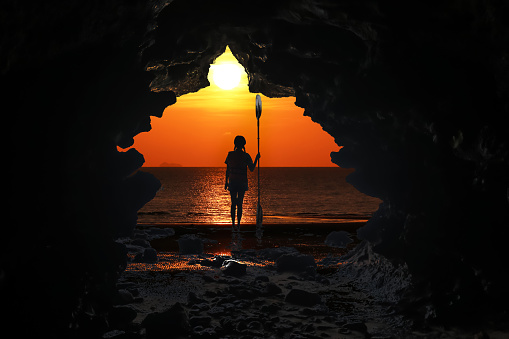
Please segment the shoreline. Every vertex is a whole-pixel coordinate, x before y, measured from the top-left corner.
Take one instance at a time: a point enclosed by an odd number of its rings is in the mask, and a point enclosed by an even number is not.
[[[337,231],[345,231],[351,233],[355,233],[357,229],[365,225],[368,219],[361,219],[357,220],[352,220],[341,222],[327,222],[305,223],[263,223],[262,228],[263,232],[269,234],[274,235],[280,232],[307,230],[318,233]],[[136,225],[136,229],[163,228],[172,228],[176,230],[196,230],[201,232],[212,231],[231,231],[232,227],[231,223],[139,223]],[[256,224],[252,223],[241,223],[240,228],[241,232],[256,232]]]
[[[336,223],[264,224],[261,240],[256,237],[256,224],[241,224],[240,233],[232,232],[231,224],[201,224],[197,223],[181,224],[164,224],[158,223],[138,224],[136,228],[141,231],[153,228],[171,229],[175,232],[173,236],[149,241],[151,246],[159,252],[179,253],[178,239],[187,234],[196,236],[204,240],[204,253],[219,255],[227,255],[231,250],[272,248],[277,247],[294,247],[302,253],[313,255],[317,260],[329,255],[341,256],[354,247],[361,241],[356,238],[356,230],[365,225],[366,220],[355,220],[350,222]],[[334,231],[344,231],[348,233],[353,241],[344,248],[329,247],[325,243],[326,236]]]

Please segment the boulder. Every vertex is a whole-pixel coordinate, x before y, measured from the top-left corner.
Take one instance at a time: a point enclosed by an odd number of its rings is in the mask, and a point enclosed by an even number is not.
[[[231,286],[228,288],[228,292],[236,297],[236,298],[241,299],[246,299],[250,300],[255,299],[261,296],[262,293],[260,289],[252,286],[240,284],[238,285]]]
[[[165,312],[157,312],[147,315],[141,324],[146,330],[146,338],[149,339],[172,338],[178,337],[180,335],[187,336],[190,332],[190,326],[188,316],[183,307],[180,303],[176,303]]]
[[[280,272],[308,272],[311,270],[315,271],[317,266],[313,256],[296,253],[288,253],[280,256],[276,261],[277,271]]]
[[[146,233],[147,231],[147,236],[148,240],[151,240],[160,239],[172,236],[175,234],[175,230],[172,228],[147,228]]]
[[[285,302],[307,307],[311,307],[317,304],[321,303],[321,296],[317,293],[310,292],[303,290],[294,288],[287,294],[285,298]]]
[[[143,262],[148,263],[153,263],[157,262],[157,251],[153,248],[145,248],[143,254]]]
[[[203,250],[204,248],[203,244],[203,240],[193,234],[186,234],[182,236],[181,236],[178,241],[179,247],[179,253],[182,254],[203,254]]]
[[[234,260],[225,260],[222,267],[221,268],[222,272],[226,275],[238,277],[246,274],[247,266],[247,265]]]
[[[194,316],[189,319],[190,324],[193,328],[197,326],[199,326],[208,327],[210,324],[212,320],[213,319],[209,316]]]
[[[353,241],[350,237],[348,232],[344,231],[333,231],[327,235],[326,240],[325,238],[325,243],[327,246],[339,248],[346,248],[347,245],[353,242]]]
[[[257,253],[259,257],[270,260],[276,260],[280,257],[285,254],[295,254],[299,253],[298,250],[292,247],[278,247],[276,248],[267,248],[259,250]]]
[[[137,312],[133,309],[129,307],[125,306],[118,306],[112,308],[108,315],[108,322],[111,327],[114,328],[126,327],[136,318]]]
[[[147,240],[139,238],[137,238],[131,241],[131,245],[138,246],[145,248],[147,248],[151,247],[149,242]]]
[[[267,283],[262,293],[267,296],[273,296],[282,293],[282,289],[274,283],[272,282],[268,282],[270,283]]]

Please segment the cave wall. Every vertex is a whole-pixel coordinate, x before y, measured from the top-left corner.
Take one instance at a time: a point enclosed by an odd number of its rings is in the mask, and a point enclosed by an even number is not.
[[[4,223],[1,244],[1,294],[18,324],[30,319],[49,331],[78,326],[94,332],[104,328],[101,315],[107,312],[115,297],[114,282],[126,262],[122,247],[114,244],[113,237],[131,232],[136,223],[136,211],[154,195],[160,183],[140,170],[144,157],[135,150],[117,152],[117,147],[131,147],[134,135],[150,129],[150,116],[157,116],[179,96],[207,86],[208,65],[229,46],[248,72],[250,90],[272,97],[296,96],[296,103],[344,148],[330,156],[336,165],[357,169],[347,180],[360,190],[385,202],[358,235],[395,263],[407,264],[415,283],[404,299],[416,311],[433,305],[437,317],[460,316],[485,308],[493,310],[504,309],[508,299],[505,243],[507,236],[509,201],[508,126],[504,122],[508,115],[509,9],[503,1],[438,2],[404,1],[259,1],[247,3],[231,1],[71,1],[62,4],[47,2],[36,4],[19,1],[4,1],[1,5],[1,83],[9,130],[4,145],[7,169],[8,222]],[[32,304],[48,304],[48,310],[33,315]],[[92,316],[83,311],[92,303],[97,313]]]
[[[160,12],[152,46],[143,53],[155,78],[151,85],[153,91],[177,91],[178,95],[197,90],[207,85],[206,75],[210,61],[223,51],[226,43],[248,72],[250,90],[272,97],[296,95],[296,103],[344,148],[331,155],[332,161],[342,167],[356,168],[347,180],[362,192],[382,199],[384,203],[365,227],[358,230],[358,236],[371,243],[375,250],[397,263],[407,264],[414,279],[414,289],[407,294],[407,301],[424,315],[432,307],[436,317],[444,318],[478,312],[480,304],[488,300],[504,308],[507,300],[507,272],[503,267],[508,257],[503,245],[508,235],[508,125],[501,123],[508,114],[507,4],[495,1],[425,3],[421,2],[339,2],[335,4],[317,1],[263,3],[249,10],[234,2],[227,2],[219,9],[212,3],[200,3],[203,12],[192,11],[193,3],[173,2]]]

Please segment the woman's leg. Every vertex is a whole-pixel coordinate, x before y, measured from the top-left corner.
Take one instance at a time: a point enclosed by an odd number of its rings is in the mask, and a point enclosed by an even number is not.
[[[238,192],[234,191],[230,191],[231,199],[231,212],[232,226],[236,225],[235,224],[235,216],[237,201],[237,196]]]
[[[237,220],[239,226],[241,221],[243,208],[243,202],[245,191],[240,191],[238,192],[237,205]]]

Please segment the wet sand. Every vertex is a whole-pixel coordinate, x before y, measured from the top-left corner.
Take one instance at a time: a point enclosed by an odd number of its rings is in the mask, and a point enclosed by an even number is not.
[[[357,245],[356,230],[365,224],[367,220],[356,220],[348,222],[332,223],[309,223],[277,224],[263,224],[263,234],[261,242],[256,238],[256,224],[242,224],[240,229],[241,245],[242,249],[255,249],[279,247],[295,247],[300,253],[313,255],[318,260],[329,255],[342,255]],[[212,240],[204,243],[204,252],[209,254],[230,255],[233,235],[231,224],[142,224],[137,227],[141,230],[152,227],[165,228],[171,228],[175,230],[175,235],[170,238],[156,239],[151,241],[151,246],[158,251],[178,253],[179,249],[177,240],[184,234],[195,234],[201,238]],[[347,231],[354,242],[348,245],[346,249],[342,249],[326,246],[324,242],[327,235],[334,231]]]

